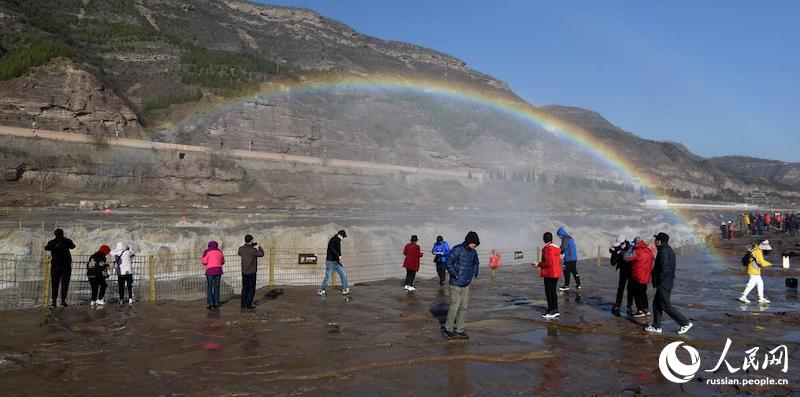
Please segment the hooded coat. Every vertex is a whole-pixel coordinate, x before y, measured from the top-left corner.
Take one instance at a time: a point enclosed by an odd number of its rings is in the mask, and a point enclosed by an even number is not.
[[[206,276],[218,276],[223,274],[223,270],[222,267],[225,262],[223,252],[218,248],[218,244],[215,240],[208,243],[208,248],[203,252],[202,261],[205,267],[205,272]]]
[[[566,231],[564,228],[559,228],[557,231],[557,236],[562,239],[561,249],[564,256],[564,262],[574,261],[578,260],[577,256],[577,252],[574,240]]]
[[[640,239],[634,247],[633,255],[625,258],[625,261],[632,262],[631,275],[634,281],[640,284],[647,284],[650,282],[654,258],[654,254],[644,241]]]

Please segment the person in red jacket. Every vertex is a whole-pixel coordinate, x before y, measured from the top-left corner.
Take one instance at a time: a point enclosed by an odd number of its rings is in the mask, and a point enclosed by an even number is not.
[[[417,243],[418,239],[416,235],[412,235],[409,243],[405,245],[403,252],[405,256],[403,267],[406,269],[406,276],[404,289],[407,291],[415,291],[415,287],[413,286],[416,273],[420,267],[420,258],[424,255],[421,251],[420,247]]]
[[[643,317],[649,314],[649,308],[647,298],[647,285],[650,281],[654,259],[654,253],[643,240],[637,238],[637,241],[634,247],[633,255],[625,258],[625,260],[632,263],[632,278],[634,285],[634,298],[638,311],[632,316],[637,317]]]
[[[540,274],[544,281],[545,292],[548,306],[547,312],[542,315],[543,318],[556,318],[561,315],[558,310],[557,293],[557,287],[558,281],[563,274],[561,264],[561,249],[552,243],[553,239],[552,233],[547,232],[542,236],[545,244],[542,250],[541,262],[531,265],[540,268]]]

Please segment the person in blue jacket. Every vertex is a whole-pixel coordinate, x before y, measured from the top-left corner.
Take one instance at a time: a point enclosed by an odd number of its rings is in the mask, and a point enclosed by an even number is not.
[[[446,273],[445,264],[449,255],[451,251],[448,242],[444,240],[443,236],[437,236],[436,241],[437,242],[433,245],[432,252],[434,256],[434,261],[439,279],[440,286],[444,285]]]
[[[473,279],[478,276],[479,266],[479,260],[476,247],[481,243],[476,232],[470,231],[466,236],[463,243],[455,246],[451,251],[445,264],[446,269],[450,276],[449,287],[449,308],[444,331],[444,335],[449,339],[469,339],[468,335],[464,331],[467,314],[469,295],[469,286]]]
[[[557,235],[562,241],[560,248],[562,251],[564,266],[564,275],[565,281],[563,286],[559,288],[562,291],[569,291],[570,275],[574,277],[577,289],[581,289],[581,283],[579,275],[577,271],[577,252],[574,240],[562,227],[557,230]]]

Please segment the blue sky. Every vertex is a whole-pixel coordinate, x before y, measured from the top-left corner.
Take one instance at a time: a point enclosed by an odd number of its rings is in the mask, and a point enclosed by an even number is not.
[[[364,34],[426,46],[464,60],[472,68],[507,82],[518,95],[537,105],[556,104],[576,106],[597,111],[618,126],[648,139],[679,141],[699,155],[712,156],[736,154],[800,162],[800,19],[800,1],[666,1],[525,1],[497,0],[489,2],[444,0],[440,1],[320,0],[277,0],[264,3],[304,7],[345,23]]]

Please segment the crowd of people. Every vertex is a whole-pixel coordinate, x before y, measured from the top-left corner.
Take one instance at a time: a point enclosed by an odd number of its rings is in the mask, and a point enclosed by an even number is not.
[[[644,331],[661,334],[664,312],[679,325],[678,334],[685,334],[693,325],[671,302],[676,266],[676,257],[666,233],[657,233],[650,244],[637,236],[632,241],[620,235],[609,247],[610,263],[619,274],[615,301],[611,312],[620,316],[624,297],[627,291],[626,312],[633,317],[654,317]],[[468,339],[465,329],[469,300],[470,285],[479,273],[478,247],[481,240],[476,232],[470,231],[461,243],[453,247],[441,236],[437,236],[431,250],[441,289],[449,277],[449,308],[442,332],[447,339]],[[547,308],[541,317],[553,320],[561,315],[558,306],[559,291],[565,292],[570,289],[570,280],[574,280],[576,289],[583,288],[577,266],[578,258],[575,240],[562,227],[554,235],[560,239],[560,245],[555,245],[552,232],[544,233],[540,261],[530,264],[538,269],[542,279]],[[119,242],[114,250],[102,244],[86,263],[86,273],[91,289],[91,306],[105,306],[106,279],[116,273],[120,305],[126,302],[133,305],[133,259],[135,255],[127,244]],[[61,306],[67,306],[66,298],[71,276],[72,262],[70,251],[77,246],[65,237],[63,229],[55,229],[54,236],[44,248],[51,253],[51,307],[56,307],[60,296]],[[759,304],[770,303],[765,297],[761,269],[772,265],[764,258],[772,249],[768,240],[764,240],[748,249],[742,261],[749,279],[739,299],[744,304],[750,303],[748,296],[753,289],[757,290]],[[253,310],[258,258],[265,256],[263,248],[248,234],[239,250],[242,276],[241,310]],[[207,309],[220,307],[220,287],[225,259],[217,241],[210,241],[201,259],[207,281]],[[317,294],[324,297],[335,272],[341,280],[341,294],[347,295],[351,293],[342,259],[341,241],[347,237],[345,230],[340,230],[327,242],[325,274]],[[741,218],[743,225],[750,227],[755,219],[755,235],[766,225],[785,229],[793,237],[797,230],[797,215],[755,214],[744,213]],[[405,270],[404,291],[415,292],[415,279],[424,255],[415,234],[403,248]],[[498,250],[492,250],[488,260],[493,280],[502,264],[502,256]],[[733,236],[728,222],[720,226],[724,236]],[[648,298],[648,284],[655,289],[651,309]],[[563,285],[557,286],[563,276]]]
[[[720,238],[723,240],[731,240],[736,238],[736,231],[740,231],[740,236],[744,237],[755,236],[763,236],[765,232],[772,231],[780,233],[784,233],[791,237],[795,237],[800,229],[800,215],[793,212],[789,213],[774,212],[760,213],[755,213],[748,211],[739,215],[735,224],[732,220],[721,222],[719,227],[720,231]]]

